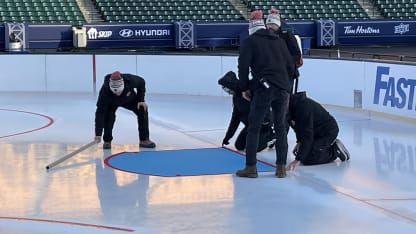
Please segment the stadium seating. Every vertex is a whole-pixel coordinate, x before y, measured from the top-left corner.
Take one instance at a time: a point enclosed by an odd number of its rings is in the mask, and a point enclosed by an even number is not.
[[[202,21],[214,21],[223,22],[244,20],[243,15],[227,0],[109,0],[92,0],[105,22],[113,23],[122,22],[133,22],[137,23],[152,22],[170,22],[183,20]],[[344,20],[369,19],[368,14],[356,0],[261,0],[241,0],[248,10],[261,9],[266,16],[272,6],[278,8],[281,12],[282,18],[286,20],[298,20],[327,19]],[[0,22],[56,23],[84,24],[86,22],[75,0],[0,0]],[[372,0],[374,4],[386,19],[407,19],[416,18],[416,0]]]
[[[416,0],[374,0],[375,5],[376,5],[384,16],[385,18],[394,19],[412,19],[416,18]]]
[[[83,24],[85,20],[75,0],[0,0],[0,22],[17,22],[40,23],[62,23],[79,24]]]
[[[367,19],[369,18],[365,11],[356,0],[331,0],[333,1],[325,0],[282,0],[278,1],[256,0],[244,0],[250,10],[258,9],[263,11],[266,16],[270,8],[274,7],[280,10],[282,18],[289,20],[300,20],[323,19],[348,20],[351,19]]]
[[[94,0],[95,3],[98,9],[102,14],[105,20],[109,22],[169,22],[182,20],[205,21],[233,21],[243,19],[243,17],[228,0],[207,0],[203,1],[197,0],[144,0],[139,1],[129,0]]]

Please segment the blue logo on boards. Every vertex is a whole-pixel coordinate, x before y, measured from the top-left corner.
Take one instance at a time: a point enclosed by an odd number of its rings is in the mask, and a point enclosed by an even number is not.
[[[390,67],[377,66],[375,85],[375,89],[374,93],[373,104],[379,104],[382,98],[382,105],[385,106],[395,107],[401,109],[405,108],[409,110],[416,109],[413,103],[415,92],[416,80],[404,78],[397,78],[389,76]],[[381,79],[386,75],[389,79]]]

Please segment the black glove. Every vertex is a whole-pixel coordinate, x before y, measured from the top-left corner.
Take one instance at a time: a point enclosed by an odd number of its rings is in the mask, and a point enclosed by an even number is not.
[[[293,79],[297,79],[300,75],[299,70],[296,68],[294,72]]]
[[[229,139],[225,138],[224,138],[222,142],[223,147],[224,145],[228,145],[229,143]]]

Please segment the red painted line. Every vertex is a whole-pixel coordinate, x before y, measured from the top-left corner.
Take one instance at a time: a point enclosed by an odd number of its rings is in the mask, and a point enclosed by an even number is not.
[[[367,201],[416,201],[416,198],[362,198],[362,200]]]
[[[92,227],[97,228],[114,230],[119,231],[130,232],[134,232],[134,230],[126,228],[123,228],[111,226],[99,225],[91,224],[76,222],[63,221],[46,219],[31,218],[15,217],[0,217],[0,219],[11,220],[26,221],[43,222],[61,224],[65,224],[81,226],[88,227]]]
[[[361,199],[349,194],[339,191],[335,189],[335,191],[351,198],[364,203],[368,205],[379,209],[385,212],[396,216],[408,221],[416,224],[416,219],[411,218],[394,211],[375,204],[369,202],[365,200]]]
[[[0,136],[0,138],[4,138],[13,136],[20,135],[36,131],[46,128],[53,124],[54,122],[53,118],[49,117],[49,116],[37,113],[24,111],[7,109],[0,109],[0,111],[4,111],[17,112],[29,114],[33,115],[37,115],[45,118],[48,119],[48,123],[45,125],[38,128],[33,129],[25,131],[12,134],[3,136]]]
[[[179,130],[168,125],[169,124],[164,123],[161,121],[153,120],[152,118],[152,121],[158,124],[159,124],[159,126],[166,128],[170,130],[178,132],[197,140],[201,141],[214,146],[217,147],[218,147],[218,144],[215,144],[211,142],[209,142],[205,139],[202,139],[198,137],[191,135],[190,132],[184,131]],[[193,132],[197,132],[199,131],[195,131]],[[203,130],[206,131],[208,130]]]
[[[320,186],[336,192],[352,199],[366,204],[373,207],[383,211],[384,212],[398,217],[408,221],[412,223],[416,223],[416,219],[409,217],[406,216],[394,211],[372,203],[365,199],[362,199],[350,194],[344,192],[337,189],[332,186],[325,184],[323,184],[316,180],[303,176],[299,175],[301,176],[296,176],[309,181]]]
[[[109,167],[114,169],[117,170],[129,173],[152,176],[165,177],[185,176],[188,177],[196,176],[217,175],[225,175],[234,174],[232,173],[227,172],[221,173],[207,173],[203,174],[185,175],[178,174],[174,175],[167,175],[157,174],[145,173],[135,172],[137,171],[126,170],[120,167],[113,166],[109,161],[114,157],[118,156],[124,153],[139,153],[144,151],[139,151],[137,152],[122,152],[115,154],[107,156],[104,160],[104,164]],[[217,147],[215,148],[198,148],[198,150],[211,149],[223,149],[237,154],[240,156],[245,157],[245,155],[238,151],[225,147]],[[194,149],[170,149],[166,150],[161,150],[165,152],[168,151],[177,151],[196,150]],[[261,160],[257,160],[257,161],[275,168],[275,165],[269,163]],[[259,172],[270,172],[268,171],[260,171],[259,169]],[[162,152],[160,151],[151,151],[154,152]]]
[[[227,146],[222,146],[222,148],[233,152],[240,155],[241,156],[246,157],[244,156],[246,155],[241,152],[231,148],[225,147]],[[257,159],[257,161],[270,166],[275,168],[276,166],[276,165],[259,159]],[[264,171],[260,171],[258,172],[262,172]]]
[[[358,198],[354,196],[343,192],[336,189],[331,186],[323,185],[315,180],[308,178],[304,176],[297,176],[306,180],[312,181],[312,182],[328,189],[336,192],[351,198],[352,199],[359,201],[368,205],[384,211],[385,212],[399,217],[405,220],[409,221],[413,223],[416,223],[416,219],[415,219],[408,217],[396,212],[371,203],[363,199]],[[167,126],[163,124],[159,124],[167,128],[184,134],[191,137],[202,141],[210,144],[215,145],[214,144],[205,140],[197,138],[198,137],[193,136],[187,132],[178,130]],[[222,147],[224,148],[233,151],[242,155],[244,155],[239,152],[234,150],[227,147]],[[272,164],[262,161],[264,163],[273,166]],[[111,167],[110,165],[106,163],[107,165]],[[118,168],[113,168],[116,169]]]

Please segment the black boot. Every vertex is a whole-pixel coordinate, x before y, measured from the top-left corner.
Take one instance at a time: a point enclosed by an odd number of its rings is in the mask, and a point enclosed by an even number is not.
[[[150,140],[148,139],[146,140],[144,140],[139,142],[139,146],[145,148],[155,148],[156,146],[156,144]]]
[[[104,142],[103,145],[103,149],[111,149],[111,142]]]

